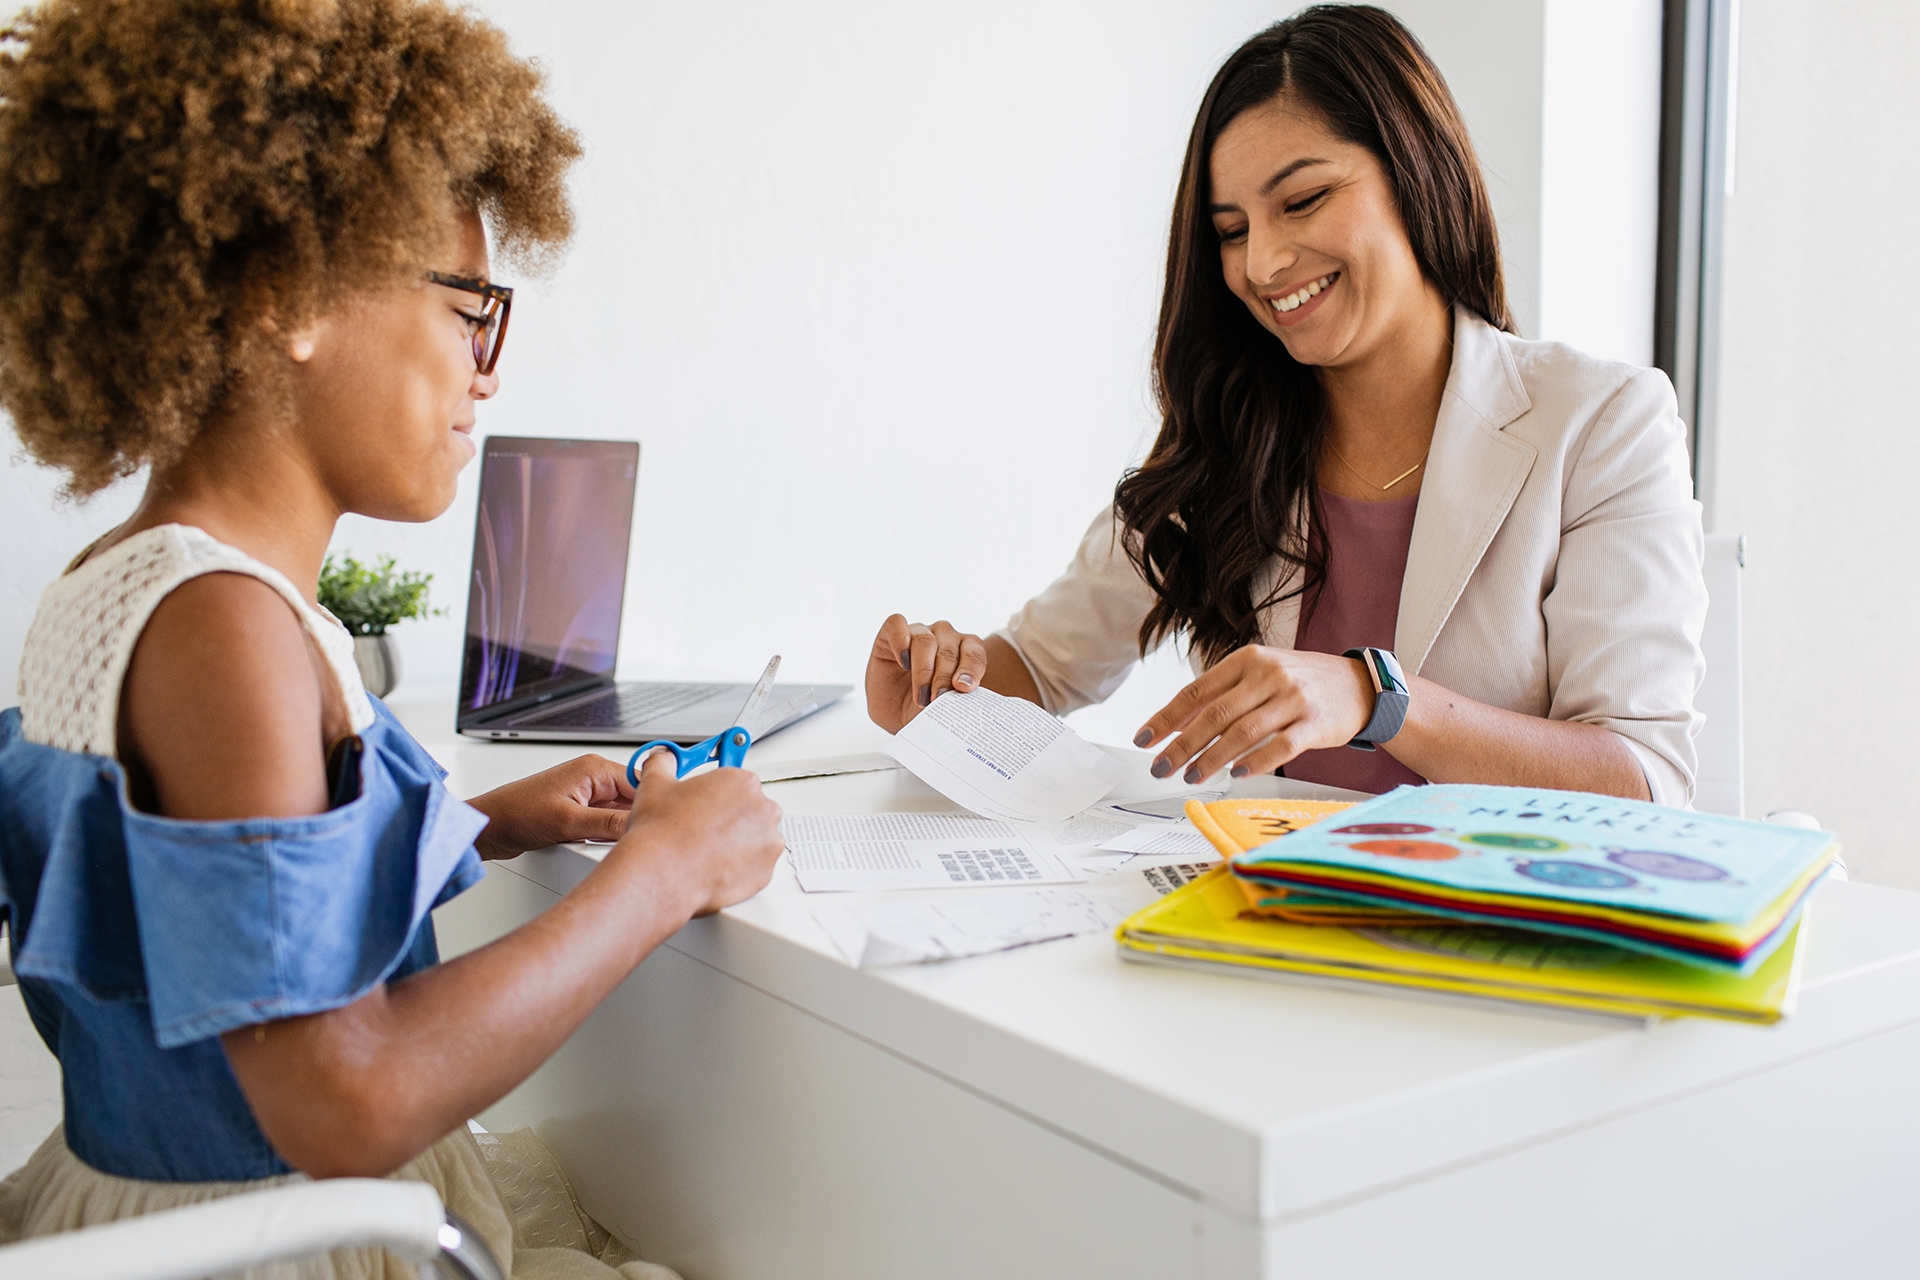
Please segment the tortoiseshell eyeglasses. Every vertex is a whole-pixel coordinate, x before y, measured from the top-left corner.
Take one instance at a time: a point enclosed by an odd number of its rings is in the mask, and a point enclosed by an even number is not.
[[[478,295],[482,300],[479,326],[472,337],[472,349],[478,373],[485,375],[493,372],[502,348],[510,314],[513,290],[481,279],[429,271],[425,276],[429,281],[443,286]]]

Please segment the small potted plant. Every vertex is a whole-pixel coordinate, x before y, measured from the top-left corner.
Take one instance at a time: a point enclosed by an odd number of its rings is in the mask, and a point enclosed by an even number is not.
[[[405,620],[428,616],[438,611],[428,609],[427,594],[432,574],[397,572],[393,556],[380,556],[376,565],[368,567],[346,553],[337,558],[330,554],[323,564],[318,586],[319,603],[340,620],[353,637],[356,663],[368,692],[383,698],[397,686],[401,677],[400,654],[387,633],[389,628]]]

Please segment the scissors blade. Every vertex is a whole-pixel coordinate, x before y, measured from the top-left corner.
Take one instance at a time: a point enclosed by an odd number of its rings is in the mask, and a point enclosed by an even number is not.
[[[748,696],[733,724],[748,730],[749,734],[757,737],[759,732],[755,719],[770,696],[781,661],[781,656],[776,654],[772,657]]]
[[[814,700],[816,691],[813,687],[809,687],[799,693],[777,704],[766,705],[758,710],[754,723],[743,720],[739,723],[756,742]]]

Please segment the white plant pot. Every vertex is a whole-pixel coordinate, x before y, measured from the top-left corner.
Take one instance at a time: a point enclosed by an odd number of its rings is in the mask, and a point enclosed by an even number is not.
[[[355,662],[367,691],[377,697],[386,697],[400,682],[402,670],[399,651],[390,634],[354,637],[354,650]]]

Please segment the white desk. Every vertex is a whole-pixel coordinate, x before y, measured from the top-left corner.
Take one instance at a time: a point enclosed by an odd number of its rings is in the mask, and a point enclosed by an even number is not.
[[[1683,1019],[1648,1030],[1537,1012],[1437,1003],[1123,964],[1108,937],[1092,936],[940,965],[856,972],[830,946],[785,867],[765,893],[722,916],[692,923],[645,963],[541,1071],[481,1119],[492,1127],[532,1123],[562,1157],[588,1210],[644,1252],[695,1280],[1136,1277],[1553,1277],[1882,1276],[1920,1273],[1911,1220],[1920,1132],[1920,895],[1853,883],[1820,892],[1799,1014],[1773,1029]],[[438,914],[449,955],[535,916],[591,868],[587,857],[564,848],[520,857]],[[568,748],[472,744],[451,736],[449,703],[397,707],[467,795],[568,756]],[[906,774],[885,773],[771,785],[769,792],[792,812],[951,807]],[[853,698],[755,749],[765,760],[873,751],[881,738]]]

